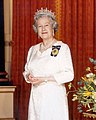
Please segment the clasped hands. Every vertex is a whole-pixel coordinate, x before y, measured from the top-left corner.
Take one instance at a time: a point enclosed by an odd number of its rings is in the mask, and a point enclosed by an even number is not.
[[[31,84],[36,85],[38,85],[44,82],[53,81],[54,81],[54,78],[52,76],[46,77],[35,77],[31,74],[28,75],[28,80]]]

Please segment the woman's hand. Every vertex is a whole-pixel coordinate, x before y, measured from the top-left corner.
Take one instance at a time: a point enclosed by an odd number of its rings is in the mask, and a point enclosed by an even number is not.
[[[38,85],[44,82],[50,82],[48,81],[55,82],[56,82],[54,78],[55,77],[49,76],[51,77],[34,77],[33,75],[29,74],[28,76],[28,80],[31,84],[36,85]]]
[[[35,85],[39,85],[40,83],[44,82],[44,79],[41,77],[34,77],[33,75],[29,74],[28,76],[28,80],[31,84]]]

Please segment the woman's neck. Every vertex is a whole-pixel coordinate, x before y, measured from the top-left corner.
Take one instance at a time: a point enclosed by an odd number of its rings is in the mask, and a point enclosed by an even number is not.
[[[48,40],[47,39],[42,41],[44,42],[42,43],[44,47],[50,46],[50,44],[52,44],[55,40],[55,38],[52,38]]]
[[[53,38],[49,40],[43,40],[42,44],[41,42],[40,51],[42,52],[48,49],[48,48],[52,47],[52,45],[57,41],[55,40],[57,39]]]

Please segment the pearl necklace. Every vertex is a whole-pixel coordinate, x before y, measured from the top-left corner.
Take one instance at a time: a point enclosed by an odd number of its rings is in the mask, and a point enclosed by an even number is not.
[[[44,45],[42,42],[40,46],[40,51],[42,52],[46,50],[51,47],[52,47],[53,43],[57,42],[55,41],[57,40],[53,39],[50,44],[49,44],[45,46]]]

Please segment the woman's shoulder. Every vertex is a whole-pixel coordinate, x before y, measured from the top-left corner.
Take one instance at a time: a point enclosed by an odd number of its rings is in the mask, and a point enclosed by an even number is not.
[[[64,41],[58,40],[57,43],[59,45],[63,48],[68,48],[69,47],[68,44],[63,42]]]
[[[60,55],[63,56],[68,53],[70,53],[70,48],[68,44],[63,42],[64,41],[58,41],[58,45],[62,46],[60,48]]]
[[[40,43],[39,44],[33,45],[29,48],[28,53],[28,58],[37,51]]]
[[[39,48],[37,47],[39,47],[41,43],[37,43],[39,44],[32,45],[29,49],[29,51],[35,50]]]

